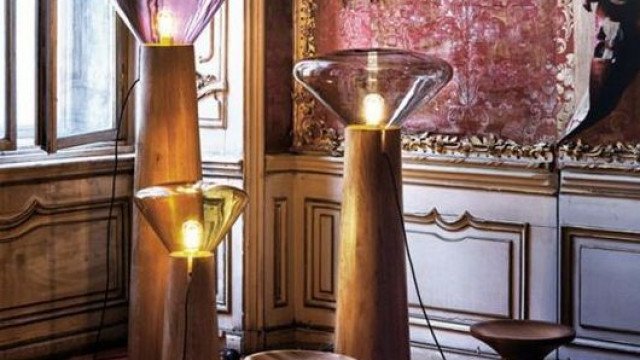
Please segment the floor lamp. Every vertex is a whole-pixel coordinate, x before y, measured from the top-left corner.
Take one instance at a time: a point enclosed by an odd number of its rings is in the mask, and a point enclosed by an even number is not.
[[[345,124],[345,157],[335,342],[335,351],[361,360],[395,359],[410,360],[405,254],[402,230],[402,217],[394,203],[401,203],[401,148],[400,125],[417,107],[437,94],[452,76],[452,68],[441,59],[414,52],[390,49],[364,49],[343,51],[299,62],[294,69],[294,77],[328,109],[337,115]]]
[[[139,127],[135,168],[135,190],[160,184],[179,183],[195,183],[202,178],[197,108],[196,79],[193,43],[221,5],[222,0],[112,0],[115,9],[142,46],[139,62],[140,86],[137,90],[136,119]],[[170,258],[161,240],[143,217],[134,214],[134,231],[132,257],[129,329],[129,359],[161,359],[163,346],[164,302],[170,268]]]
[[[198,182],[200,183],[172,184],[145,188],[137,192],[135,198],[136,204],[159,238],[169,254],[170,264],[164,308],[164,327],[162,343],[162,359],[170,360],[179,359],[217,359],[219,352],[217,318],[215,308],[215,292],[216,284],[214,251],[240,215],[247,203],[248,197],[244,191],[229,186]]]

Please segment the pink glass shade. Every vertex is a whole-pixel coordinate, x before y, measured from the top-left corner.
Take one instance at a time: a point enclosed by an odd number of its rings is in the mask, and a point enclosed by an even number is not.
[[[244,191],[230,186],[201,182],[193,184],[175,184],[145,188],[137,192],[134,199],[139,209],[171,254],[185,252],[184,224],[196,222],[202,226],[202,234],[197,251],[199,253],[212,253],[231,228],[241,214],[248,201],[248,196]]]
[[[399,127],[402,123],[418,106],[434,97],[452,78],[453,68],[445,61],[436,57],[410,51],[391,49],[356,49],[341,51],[324,56],[300,61],[294,66],[294,77],[324,105],[338,116],[347,125],[370,125],[378,127]]]
[[[189,45],[193,43],[220,7],[224,0],[112,0],[113,5],[120,16],[138,40],[146,44],[160,44],[162,40],[162,19],[170,18],[165,24],[167,36],[171,38],[169,45]]]

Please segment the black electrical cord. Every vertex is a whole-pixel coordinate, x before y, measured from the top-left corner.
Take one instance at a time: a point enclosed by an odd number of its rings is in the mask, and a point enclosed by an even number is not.
[[[428,315],[425,308],[421,295],[413,261],[411,255],[408,242],[404,220],[404,215],[398,194],[399,190],[397,186],[397,180],[394,173],[392,162],[388,154],[385,151],[384,156],[386,161],[394,190],[394,196],[398,215],[400,220],[403,239],[412,275],[413,281],[420,307],[425,318],[431,335],[440,354],[443,360],[446,360],[442,347],[439,343]]]
[[[187,359],[187,352],[188,330],[188,307],[190,295],[191,285],[191,274],[189,277],[185,298],[184,313],[184,327],[183,340],[182,359],[185,360]]]
[[[130,86],[123,101],[117,121],[116,126],[116,132],[114,141],[115,145],[114,156],[114,164],[111,181],[111,193],[107,223],[106,246],[106,277],[103,300],[98,330],[94,344],[93,359],[97,358],[103,329],[105,324],[105,318],[108,299],[110,276],[110,257],[111,231],[111,224],[115,202],[116,182],[119,160],[119,141],[122,124],[127,105],[131,95],[136,85],[139,83],[140,79],[138,77]]]

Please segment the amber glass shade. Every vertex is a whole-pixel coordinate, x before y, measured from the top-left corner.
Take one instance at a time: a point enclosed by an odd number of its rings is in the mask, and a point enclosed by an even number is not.
[[[141,212],[162,241],[168,251],[174,255],[190,251],[192,256],[202,253],[212,253],[241,214],[248,201],[248,196],[244,191],[230,186],[200,182],[193,184],[175,184],[145,188],[137,192],[135,196],[135,201]]]
[[[220,7],[224,0],[164,0],[160,1],[140,0],[111,0],[118,13],[134,35],[141,42],[147,44],[176,45],[191,45],[211,20],[213,16]]]
[[[294,77],[321,102],[347,125],[359,124],[380,127],[397,127],[422,103],[431,99],[451,80],[453,70],[451,66],[443,60],[432,56],[410,51],[391,49],[356,49],[342,51],[320,57],[299,61],[294,68]]]

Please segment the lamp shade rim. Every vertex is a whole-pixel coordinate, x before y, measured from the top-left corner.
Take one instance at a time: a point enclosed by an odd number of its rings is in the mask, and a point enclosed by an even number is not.
[[[203,258],[210,257],[214,256],[213,251],[198,251],[194,253],[182,250],[180,251],[174,251],[169,254],[171,257],[178,258]]]
[[[157,43],[140,43],[141,48],[192,48],[195,46],[192,44],[177,44],[165,45]]]
[[[308,61],[320,61],[324,60],[329,61],[334,61],[338,59],[342,56],[355,55],[365,56],[371,53],[375,53],[379,56],[388,56],[397,55],[408,56],[419,61],[427,61],[441,65],[453,72],[453,67],[445,60],[438,56],[425,52],[413,50],[408,50],[400,48],[388,47],[378,47],[374,48],[360,48],[344,49],[325,53],[298,60],[298,63],[304,63]]]

